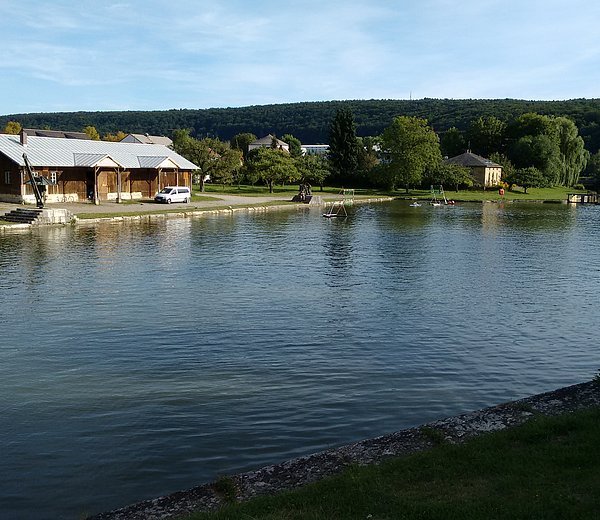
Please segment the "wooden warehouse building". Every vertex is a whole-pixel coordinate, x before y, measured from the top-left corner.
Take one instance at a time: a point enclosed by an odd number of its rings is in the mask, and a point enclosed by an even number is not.
[[[0,201],[35,204],[35,198],[29,179],[23,155],[25,154],[36,175],[44,177],[46,186],[46,202],[71,202],[91,200],[97,201],[151,198],[165,186],[182,185],[191,188],[192,174],[198,167],[166,146],[158,144],[145,144],[121,142],[112,142],[30,135],[25,130],[19,135],[0,134]]]

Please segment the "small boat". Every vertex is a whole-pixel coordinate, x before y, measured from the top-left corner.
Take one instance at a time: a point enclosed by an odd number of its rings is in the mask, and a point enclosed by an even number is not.
[[[412,203],[408,206],[413,207],[421,207],[421,204],[418,202],[416,201]]]

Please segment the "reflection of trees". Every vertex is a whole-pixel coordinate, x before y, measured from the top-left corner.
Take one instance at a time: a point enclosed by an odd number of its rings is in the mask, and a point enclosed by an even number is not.
[[[577,221],[577,213],[576,208],[571,205],[564,204],[532,203],[515,203],[495,204],[489,203],[483,205],[489,216],[495,212],[497,216],[500,226],[505,229],[511,229],[517,231],[564,231],[573,227]]]
[[[351,226],[351,222],[346,218],[334,219],[327,219],[324,223],[323,247],[326,257],[331,269],[328,270],[327,274],[333,281],[338,280],[347,276],[352,266],[353,246],[353,236]]]

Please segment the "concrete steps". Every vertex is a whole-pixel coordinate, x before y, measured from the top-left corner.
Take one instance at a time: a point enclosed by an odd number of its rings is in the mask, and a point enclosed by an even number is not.
[[[27,224],[31,224],[35,222],[43,213],[43,209],[31,209],[17,208],[4,215],[0,217],[1,219],[6,221]]]
[[[22,208],[17,208],[0,217],[1,220],[16,223],[34,225],[67,224],[73,220],[73,216],[69,210],[57,208],[55,209]]]

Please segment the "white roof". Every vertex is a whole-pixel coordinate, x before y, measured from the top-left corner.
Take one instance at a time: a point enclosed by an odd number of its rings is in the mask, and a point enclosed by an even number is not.
[[[29,161],[33,167],[68,167],[81,166],[92,167],[107,159],[124,168],[140,168],[175,167],[185,170],[197,170],[197,166],[166,146],[157,144],[147,144],[71,139],[28,136],[26,147],[21,144],[19,135],[0,134],[0,152],[19,165],[24,167],[23,152],[27,154]]]

